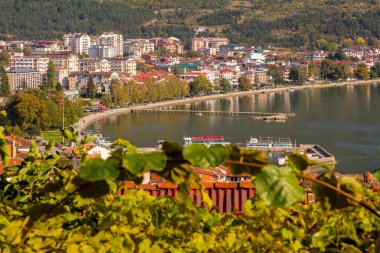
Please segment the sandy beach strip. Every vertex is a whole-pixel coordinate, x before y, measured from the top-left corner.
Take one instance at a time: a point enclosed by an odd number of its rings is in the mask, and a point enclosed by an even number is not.
[[[80,132],[84,130],[87,126],[96,121],[102,118],[118,115],[130,113],[133,109],[151,109],[191,103],[205,101],[213,100],[217,100],[225,98],[244,96],[257,94],[277,92],[281,92],[291,90],[313,89],[334,87],[354,85],[366,85],[375,83],[378,84],[380,83],[380,79],[375,79],[371,80],[362,80],[350,81],[327,83],[315,84],[311,84],[296,86],[280,87],[268,89],[253,90],[247,91],[241,91],[228,93],[203,96],[160,102],[141,104],[136,105],[125,108],[114,109],[103,112],[95,113],[90,114],[80,119],[76,124],[76,130]]]

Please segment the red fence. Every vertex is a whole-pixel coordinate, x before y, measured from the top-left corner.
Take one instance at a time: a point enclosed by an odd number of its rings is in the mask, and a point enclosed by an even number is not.
[[[219,213],[229,213],[233,211],[240,213],[244,211],[244,206],[246,201],[254,196],[255,190],[251,181],[243,181],[241,182],[203,182],[202,185],[205,189],[205,193],[207,193],[217,208]],[[147,185],[137,185],[131,182],[125,182],[124,185],[126,189],[141,189],[156,197],[165,196],[170,196],[177,197],[179,188],[178,184],[173,184],[169,182],[162,182],[157,184]],[[198,206],[202,206],[202,195],[199,189],[190,186],[189,195]],[[314,196],[311,194],[306,194],[305,203],[310,203],[314,201]],[[118,193],[121,194],[125,194],[125,189]]]

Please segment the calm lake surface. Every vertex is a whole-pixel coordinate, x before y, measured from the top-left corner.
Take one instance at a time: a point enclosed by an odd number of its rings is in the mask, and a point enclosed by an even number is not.
[[[336,170],[342,173],[361,173],[380,168],[380,85],[351,85],[350,86],[301,90],[297,91],[261,94],[175,106],[170,109],[229,111],[286,112],[292,112],[297,115],[283,123],[268,123],[247,117],[227,116],[169,115],[123,115],[99,120],[87,128],[112,139],[121,138],[128,140],[138,147],[153,147],[157,140],[162,139],[176,141],[182,143],[183,136],[207,135],[223,135],[228,142],[241,143],[246,141],[251,137],[289,137],[293,142],[305,144],[319,144],[335,156],[337,161]]]

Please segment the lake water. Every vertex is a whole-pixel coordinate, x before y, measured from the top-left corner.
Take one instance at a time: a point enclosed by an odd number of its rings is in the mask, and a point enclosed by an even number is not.
[[[170,109],[229,111],[286,112],[291,112],[297,115],[283,123],[267,122],[252,119],[248,117],[226,116],[170,115],[123,115],[99,120],[88,127],[94,131],[112,139],[122,138],[130,141],[138,147],[153,147],[157,140],[163,139],[176,141],[182,143],[183,136],[207,135],[223,135],[227,141],[235,143],[243,143],[251,137],[289,137],[293,142],[305,144],[318,144],[334,155],[337,161],[336,170],[342,173],[361,173],[380,168],[380,86],[372,84],[318,89],[312,89],[274,93],[261,94],[175,106]]]

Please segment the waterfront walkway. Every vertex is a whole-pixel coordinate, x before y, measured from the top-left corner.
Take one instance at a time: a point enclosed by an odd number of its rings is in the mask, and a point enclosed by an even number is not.
[[[76,130],[80,132],[84,130],[87,126],[99,119],[112,116],[131,113],[131,110],[137,110],[156,109],[156,108],[172,106],[181,104],[185,104],[204,101],[215,100],[226,98],[236,97],[257,94],[288,91],[289,89],[296,90],[309,89],[324,88],[353,85],[371,84],[373,83],[380,84],[380,78],[375,80],[365,80],[351,81],[331,83],[317,84],[312,84],[297,86],[284,87],[280,87],[269,89],[246,91],[242,91],[223,94],[217,94],[213,95],[203,96],[166,101],[162,102],[145,104],[132,106],[127,108],[122,108],[118,109],[110,110],[103,112],[90,114],[80,119],[76,125]]]

